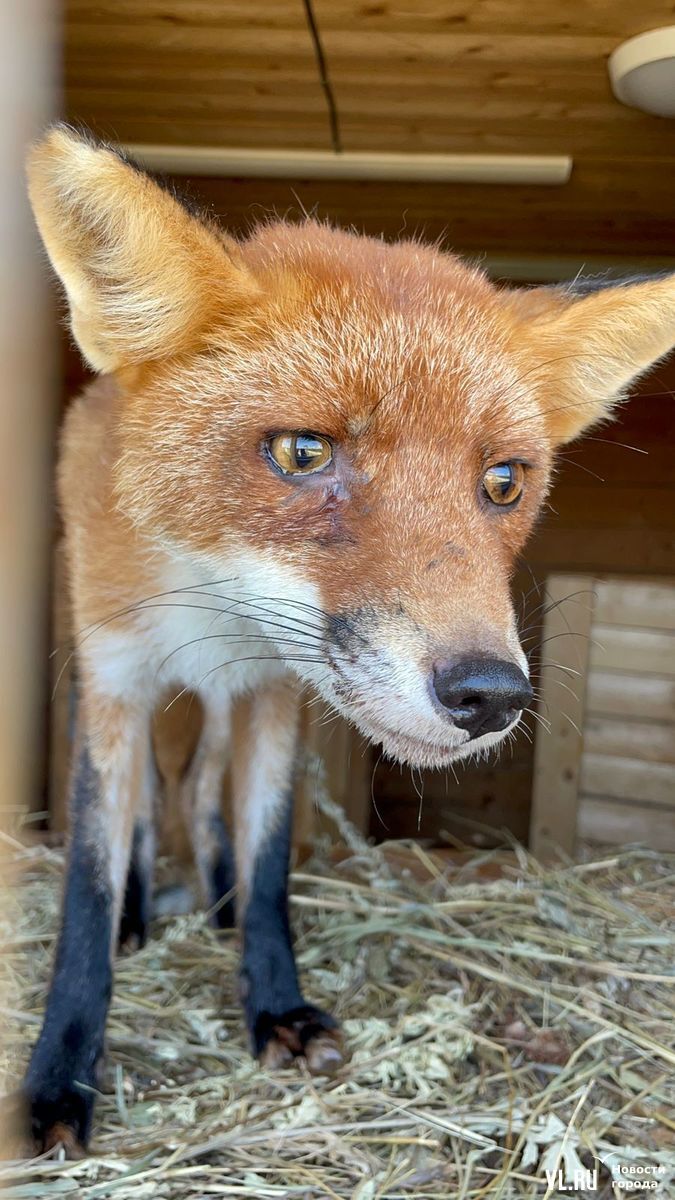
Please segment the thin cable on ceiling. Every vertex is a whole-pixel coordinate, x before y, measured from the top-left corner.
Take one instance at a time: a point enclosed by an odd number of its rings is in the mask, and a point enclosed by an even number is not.
[[[312,0],[303,0],[304,8],[309,32],[312,39],[321,85],[327,102],[332,148],[334,153],[338,154],[342,153],[342,145],[338,111],[330,79],[321,37],[315,15]]]

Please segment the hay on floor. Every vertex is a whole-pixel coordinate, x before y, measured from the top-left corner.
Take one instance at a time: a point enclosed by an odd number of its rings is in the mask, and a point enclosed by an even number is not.
[[[545,1196],[560,1194],[545,1173],[599,1166],[597,1197],[617,1195],[610,1171],[656,1179],[663,1197],[675,1190],[675,859],[638,848],[575,865],[541,868],[521,850],[478,854],[461,864],[443,864],[413,846],[403,858],[352,839],[353,857],[338,866],[321,853],[292,878],[291,893],[298,954],[308,998],[334,1011],[343,1024],[352,1058],[334,1079],[312,1079],[301,1066],[275,1074],[262,1071],[248,1056],[238,1003],[235,935],[217,935],[199,913],[159,920],[145,949],[119,960],[109,1029],[106,1085],[98,1103],[91,1158],[77,1164],[50,1159],[24,1164],[0,1164],[0,1180],[16,1197],[130,1200],[223,1197],[353,1200]],[[13,989],[2,1061],[11,1084],[17,1077],[40,1022],[56,927],[63,858],[52,849],[16,850],[22,876],[13,913],[5,913],[3,968]],[[502,877],[490,880],[478,868],[500,864]]]

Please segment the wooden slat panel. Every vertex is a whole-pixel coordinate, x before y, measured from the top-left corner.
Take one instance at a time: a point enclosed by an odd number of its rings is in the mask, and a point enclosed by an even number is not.
[[[449,248],[482,254],[487,249],[492,251],[573,256],[572,276],[591,253],[641,255],[672,254],[675,246],[675,218],[671,190],[663,186],[671,174],[663,165],[656,180],[648,171],[650,212],[648,224],[641,215],[644,204],[641,172],[626,172],[622,164],[602,159],[576,164],[570,183],[565,188],[428,184],[388,184],[346,181],[260,180],[230,180],[201,178],[193,187],[233,228],[248,229],[253,205],[300,215],[300,204],[310,211],[317,204],[319,214],[340,224],[353,225],[369,234],[396,237],[422,230],[428,239],[438,238]],[[641,457],[613,447],[599,448],[599,475],[611,478],[624,458],[627,469],[649,476]],[[122,137],[123,130],[98,122],[95,107],[84,110],[68,109],[72,117],[90,123],[105,136]],[[655,448],[657,478],[674,459],[664,442]],[[584,461],[584,450],[575,446],[565,453],[570,462]],[[269,145],[262,136],[254,136],[249,145]],[[570,466],[570,474],[579,475],[582,469]],[[156,140],[170,141],[169,136],[158,134]],[[593,477],[583,473],[583,479],[592,484]],[[221,125],[218,141],[226,139]],[[126,129],[127,141],[135,138]]]
[[[624,582],[597,580],[596,585],[595,618],[602,625],[628,625],[636,627],[647,626],[652,629],[675,630],[675,586],[671,583],[632,583],[628,589]],[[674,508],[672,488],[665,492],[670,505]]]
[[[535,0],[526,7],[512,0],[416,0],[389,0],[385,3],[365,3],[361,0],[314,0],[322,29],[360,28],[371,36],[386,31],[390,33],[436,35],[455,30],[499,37],[527,27],[524,18],[529,18],[529,28],[542,37],[590,35],[606,38],[609,28],[618,35],[626,37],[661,21],[669,22],[672,16],[672,8],[667,0],[642,0],[639,16],[633,6],[620,2],[610,3],[606,0],[566,0],[565,5],[551,5],[548,0]]]
[[[142,19],[164,29],[177,31],[186,26],[199,26],[221,29],[244,27],[268,30],[293,28],[304,31],[306,24],[302,6],[290,0],[256,0],[256,5],[251,5],[250,0],[188,0],[94,0],[68,0],[68,15],[70,22],[94,22],[98,25],[113,25],[135,23]]]
[[[571,485],[551,501],[552,517],[550,523],[559,529],[578,527],[581,522],[589,529],[614,528],[619,524],[627,529],[658,529],[675,532],[675,507],[672,490],[668,487],[654,486],[652,473],[652,486],[642,486],[638,488],[633,480],[618,485],[606,484],[600,497],[598,487]],[[674,626],[673,611],[675,601],[671,600],[671,615],[670,628]]]
[[[421,0],[411,5],[410,0],[390,0],[386,3],[363,4],[363,0],[315,0],[315,8],[322,30],[358,29],[371,36],[383,33],[424,35],[446,33],[454,28],[471,33],[502,35],[523,28],[524,6],[502,0]],[[175,26],[190,24],[219,28],[243,26],[269,29],[305,26],[301,4],[281,0],[260,0],[254,6],[247,0],[134,0],[68,0],[68,14],[72,21],[96,21],[101,24],[112,25],[135,21],[142,14],[145,20]],[[609,26],[617,36],[629,36],[636,31],[635,9],[626,4],[607,5],[606,0],[568,0],[564,8],[550,5],[549,0],[534,0],[527,9],[530,25],[541,36],[580,34],[606,37]],[[639,24],[646,29],[650,24],[667,23],[673,14],[668,0],[644,0]]]
[[[590,652],[590,666],[605,671],[612,670],[629,671],[675,677],[675,632],[622,628],[593,624],[593,641]]]
[[[552,519],[545,531],[541,529],[528,551],[528,560],[552,572],[562,566],[580,572],[626,572],[630,563],[630,571],[639,574],[672,574],[675,561],[675,534],[650,529],[648,537],[643,530],[623,529],[620,524],[605,531],[590,529],[581,522],[575,529],[557,527]]]
[[[366,148],[378,148],[374,131],[380,121],[386,120],[390,138],[408,130],[419,120],[424,121],[426,137],[445,144],[442,148],[448,150],[448,116],[442,113],[429,116],[429,89],[420,85],[402,90],[393,84],[371,91],[367,114],[363,108],[363,97],[350,91],[340,103],[342,120],[349,118],[361,141],[370,143]],[[281,87],[249,90],[239,80],[233,81],[224,70],[218,79],[208,84],[200,73],[198,90],[172,89],[172,72],[167,61],[160,89],[152,90],[152,103],[162,108],[162,115],[187,117],[204,112],[226,118],[248,110],[251,104],[266,112],[293,97],[293,87],[287,83]],[[455,80],[452,103],[453,120],[468,124],[468,137],[476,137],[476,124],[481,118],[492,125],[498,135],[512,137],[522,144],[521,123],[532,116],[532,92],[527,85],[510,95],[506,114],[503,94],[486,94],[477,99]],[[68,92],[69,103],[77,106],[94,101],[100,111],[99,119],[107,113],[114,119],[117,113],[142,117],[134,106],[144,102],[145,92],[130,88],[85,86],[79,81]],[[582,123],[588,139],[601,138],[599,117],[605,105],[592,99],[579,99],[571,116]],[[539,101],[537,119],[544,125],[560,111],[558,102]],[[557,149],[548,153],[575,153],[569,138],[560,137]],[[297,84],[300,94],[303,87],[315,97],[316,79],[308,72],[307,80]],[[257,63],[251,62],[250,73],[256,72]],[[480,136],[483,141],[487,134],[482,130]],[[355,142],[349,148],[359,149]]]
[[[635,807],[597,798],[582,796],[580,800],[578,826],[578,833],[581,838],[592,841],[624,844],[635,842],[644,842],[665,851],[675,851],[675,814],[660,809]]]
[[[670,0],[645,0],[638,13],[629,0],[575,0],[563,9],[539,0],[533,6],[523,0],[427,0],[364,5],[356,0],[314,0],[341,121],[344,148],[415,152],[573,153],[574,177],[566,188],[352,189],[338,192],[342,220],[397,232],[406,213],[410,228],[421,224],[432,238],[448,228],[454,245],[478,250],[502,248],[579,252],[673,253],[675,230],[668,163],[675,164],[675,126],[616,103],[606,79],[606,56],[625,36],[672,21]],[[331,145],[327,113],[302,4],[297,0],[265,0],[259,5],[217,0],[67,0],[65,15],[65,85],[67,116],[91,125],[100,135],[138,142],[325,148]],[[338,189],[302,196],[308,208]],[[293,198],[290,187],[277,205],[282,212]]]
[[[550,725],[550,730],[538,729],[536,736],[531,832],[531,844],[535,854],[546,854],[554,844],[572,853],[576,838],[576,815],[582,748],[582,732],[584,721],[584,689],[592,609],[591,604],[562,605],[558,602],[593,585],[587,577],[556,575],[548,579],[545,598],[548,610],[543,629],[543,640],[557,638],[555,655],[557,666],[543,668],[540,679],[540,714]],[[570,690],[562,693],[556,684],[562,679]]]
[[[587,714],[584,730],[584,752],[592,755],[617,756],[628,757],[646,762],[675,763],[675,724],[657,723],[641,719],[625,720],[602,717],[592,717]],[[628,692],[634,713],[642,717],[641,709]]]
[[[659,721],[675,721],[675,680],[643,677],[617,672],[613,673],[595,670],[590,672],[587,690],[587,707],[590,715],[630,716],[637,711],[644,718]]]
[[[583,793],[628,801],[645,802],[675,807],[675,767],[669,763],[647,763],[634,759],[583,753],[580,778],[580,786]]]

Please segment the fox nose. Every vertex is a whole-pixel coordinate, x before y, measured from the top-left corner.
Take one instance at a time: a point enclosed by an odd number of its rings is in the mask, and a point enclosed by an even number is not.
[[[433,689],[438,700],[447,710],[455,726],[468,732],[472,740],[486,733],[503,731],[531,701],[533,696],[532,688],[524,674],[515,663],[489,657],[437,661],[433,667]]]

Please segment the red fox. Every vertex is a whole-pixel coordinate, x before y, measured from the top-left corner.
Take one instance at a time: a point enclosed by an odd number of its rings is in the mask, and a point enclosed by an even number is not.
[[[115,152],[65,127],[56,127],[31,151],[30,195],[47,253],[66,291],[74,339],[99,378],[71,406],[64,426],[58,488],[65,522],[80,681],[78,752],[72,787],[72,825],[62,924],[45,1018],[22,1089],[33,1143],[40,1150],[61,1142],[75,1155],[88,1141],[118,937],[144,939],[148,918],[158,783],[150,736],[151,712],[169,681],[198,692],[205,713],[201,739],[181,785],[206,898],[211,905],[236,889],[236,917],[242,944],[241,993],[253,1053],[274,1067],[302,1055],[312,1071],[326,1072],[340,1063],[343,1051],[336,1021],[303,998],[295,965],[287,909],[289,832],[300,684],[307,684],[393,758],[438,768],[498,746],[533,700],[527,665],[519,640],[509,589],[511,570],[548,492],[555,450],[610,413],[628,385],[675,344],[675,277],[514,291],[496,287],[483,272],[418,241],[390,244],[316,223],[267,222],[238,242]],[[221,820],[221,785],[232,749],[233,836]],[[248,709],[247,736],[230,748],[230,707],[243,696]],[[222,924],[235,920],[231,900],[217,910]]]

